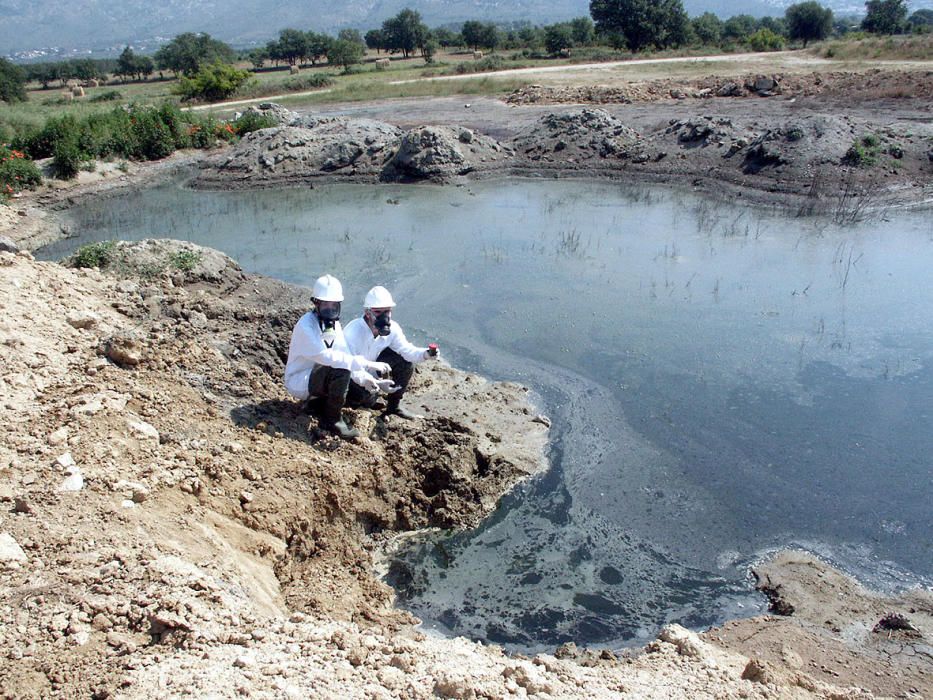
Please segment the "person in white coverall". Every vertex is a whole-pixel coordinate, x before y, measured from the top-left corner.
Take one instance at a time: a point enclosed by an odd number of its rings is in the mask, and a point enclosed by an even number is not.
[[[418,417],[400,405],[413,372],[414,365],[430,358],[439,356],[436,344],[429,347],[417,347],[408,341],[401,326],[392,319],[392,311],[396,305],[389,291],[381,286],[375,286],[365,295],[363,315],[348,322],[345,331],[345,337],[351,352],[368,360],[388,364],[391,368],[391,375],[394,385],[387,390],[364,369],[351,371],[352,383],[349,389],[348,401],[371,407],[381,391],[388,391],[386,413],[410,420]]]
[[[342,416],[342,409],[345,403],[352,373],[361,372],[371,379],[377,390],[388,391],[394,384],[388,377],[392,369],[388,363],[372,361],[350,350],[339,321],[343,291],[340,282],[331,275],[324,275],[315,281],[312,294],[313,309],[302,316],[293,329],[285,371],[285,386],[289,393],[297,399],[320,398],[324,401],[321,413],[321,427],[345,439],[358,438],[358,431],[348,426]]]

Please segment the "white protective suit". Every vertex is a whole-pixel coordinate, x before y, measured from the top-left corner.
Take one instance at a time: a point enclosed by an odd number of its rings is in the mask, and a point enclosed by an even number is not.
[[[293,329],[285,372],[285,385],[288,392],[297,399],[306,399],[309,395],[309,382],[311,371],[315,365],[319,364],[339,369],[346,369],[355,372],[366,372],[366,367],[372,364],[359,354],[354,354],[349,347],[340,323],[336,322],[333,344],[329,348],[325,345],[317,316],[310,310],[300,318]]]
[[[384,349],[391,348],[407,361],[416,364],[421,362],[425,359],[428,348],[424,347],[417,347],[408,341],[401,326],[395,321],[391,320],[390,333],[386,336],[375,336],[363,317],[357,317],[348,323],[344,332],[350,352],[361,356],[370,361],[374,361]],[[367,384],[365,369],[351,370],[351,379],[356,383],[365,388]]]

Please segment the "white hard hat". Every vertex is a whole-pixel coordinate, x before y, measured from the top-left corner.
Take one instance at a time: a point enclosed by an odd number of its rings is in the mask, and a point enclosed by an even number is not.
[[[322,301],[342,302],[344,299],[341,283],[334,277],[328,274],[318,278],[314,283],[312,295],[314,299]]]
[[[369,290],[364,299],[364,308],[391,308],[396,306],[395,302],[387,289],[381,286],[376,286]]]

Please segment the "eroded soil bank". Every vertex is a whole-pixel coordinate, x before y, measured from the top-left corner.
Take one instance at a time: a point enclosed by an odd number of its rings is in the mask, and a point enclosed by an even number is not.
[[[808,555],[785,553],[755,572],[780,615],[737,621],[699,636],[673,625],[644,650],[622,654],[566,647],[529,658],[463,640],[425,638],[408,614],[391,608],[391,591],[372,575],[373,558],[393,534],[427,526],[465,527],[476,523],[511,485],[540,469],[548,424],[519,385],[495,384],[444,366],[422,365],[411,401],[428,416],[415,424],[382,418],[370,411],[351,412],[365,437],[349,444],[315,436],[316,419],[284,395],[280,378],[291,325],[307,304],[307,291],[244,273],[227,257],[207,249],[188,273],[173,268],[170,257],[190,244],[146,242],[121,246],[115,263],[104,273],[35,262],[28,253],[0,252],[0,340],[4,349],[0,490],[0,681],[4,697],[105,697],[200,696],[422,698],[591,697],[921,697],[930,689],[932,596],[919,590],[897,599],[876,596]]]

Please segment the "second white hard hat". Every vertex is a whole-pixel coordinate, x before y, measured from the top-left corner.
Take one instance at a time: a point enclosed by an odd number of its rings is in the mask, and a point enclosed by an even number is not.
[[[344,299],[341,282],[331,275],[327,274],[318,278],[314,284],[312,294],[313,298],[318,300],[325,301],[342,302]]]
[[[368,291],[364,300],[364,308],[391,308],[396,306],[395,302],[387,289],[381,286],[375,286]]]

